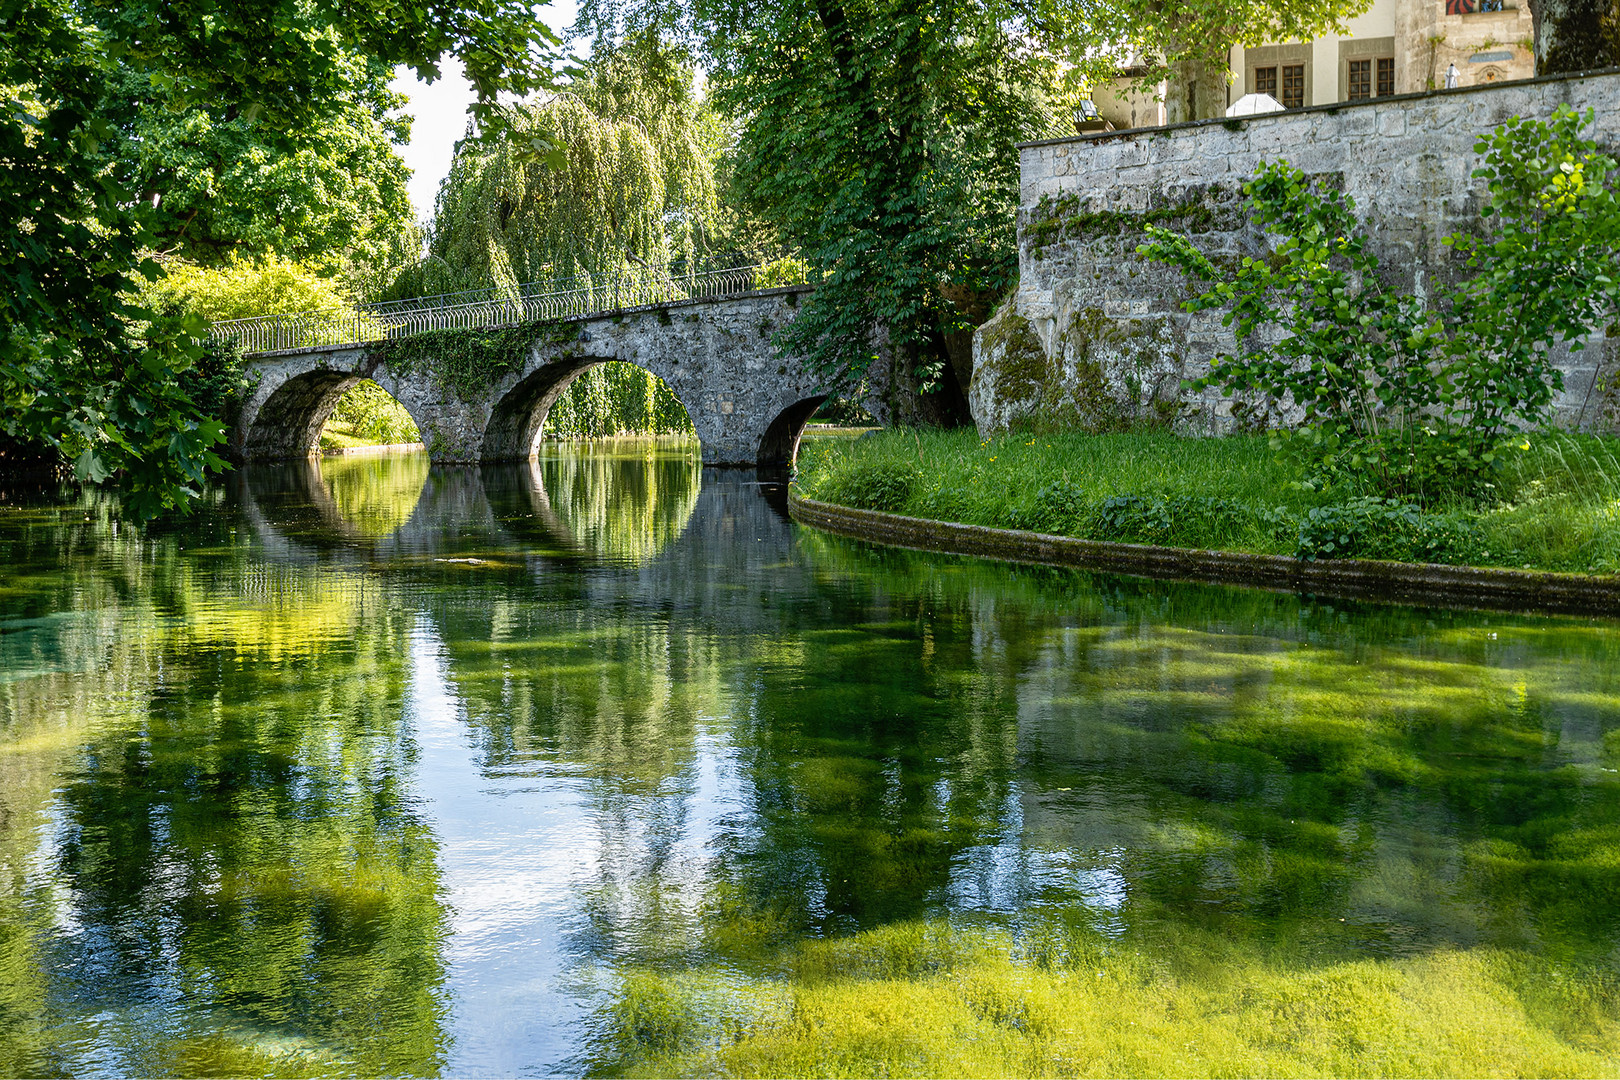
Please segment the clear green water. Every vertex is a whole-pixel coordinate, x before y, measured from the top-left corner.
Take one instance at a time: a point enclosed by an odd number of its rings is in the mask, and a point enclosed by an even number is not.
[[[796,528],[752,474],[701,470],[694,446],[615,444],[504,469],[430,470],[422,458],[350,459],[239,473],[182,527],[142,532],[120,524],[101,497],[0,496],[0,1075],[405,1074],[490,1075],[641,1071],[1251,1071],[1298,1071],[1307,1040],[1339,1039],[1322,1070],[1426,1071],[1379,1055],[1397,1023],[1322,1020],[1312,978],[1360,972],[1481,991],[1480,1018],[1427,989],[1390,1008],[1461,1030],[1501,1012],[1570,1054],[1486,1071],[1614,1071],[1620,1003],[1620,624],[1422,610],[1008,566],[874,548]],[[1136,1058],[1064,1058],[1077,1011],[1146,1003],[1159,1026]],[[1232,1059],[1193,1045],[1185,1001],[1197,990],[1206,1028],[1247,1040]],[[933,998],[857,1046],[833,1043],[881,1011],[932,993]],[[1026,1057],[950,1059],[990,1031]],[[965,1009],[931,1035],[928,1007]],[[1054,1004],[1082,988],[1093,1005]]]

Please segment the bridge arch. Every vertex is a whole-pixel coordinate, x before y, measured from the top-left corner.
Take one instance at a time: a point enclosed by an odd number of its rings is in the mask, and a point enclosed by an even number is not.
[[[238,414],[232,449],[244,460],[280,460],[306,457],[317,451],[321,433],[339,400],[351,389],[366,379],[374,380],[405,410],[420,431],[426,431],[419,405],[376,360],[355,349],[281,357],[253,365],[259,380]]]
[[[760,469],[779,469],[791,467],[795,459],[800,440],[809,421],[830,396],[822,392],[805,397],[783,408],[770,423],[761,437],[756,464]]]
[[[307,456],[318,444],[320,433],[340,397],[365,377],[356,373],[319,368],[286,378],[262,401],[242,437],[243,457],[250,459],[281,459]]]
[[[802,286],[564,317],[536,342],[520,370],[481,386],[449,388],[439,378],[432,358],[390,371],[375,343],[310,347],[253,353],[250,363],[262,380],[244,407],[233,434],[233,449],[244,458],[300,457],[308,454],[339,395],[361,378],[372,378],[403,406],[418,428],[434,463],[451,464],[526,460],[536,452],[540,433],[557,398],[580,373],[605,362],[626,361],[660,378],[688,413],[706,464],[779,467],[791,462],[805,425],[825,398],[818,374],[777,352],[776,333],[795,316]],[[881,418],[887,410],[870,400],[867,404]]]
[[[722,463],[773,469],[791,467],[806,425],[830,395],[789,386],[786,394],[759,398],[752,415],[743,415],[735,395],[700,390],[696,394],[677,366],[665,362],[641,363],[600,356],[569,356],[542,362],[521,378],[494,403],[481,445],[482,462],[523,461],[536,456],[550,411],[572,383],[589,369],[609,362],[629,362],[663,381],[685,410],[708,461],[714,460],[712,443],[719,432],[744,445],[727,450]]]
[[[628,362],[660,379],[671,391],[691,420],[691,406],[661,372],[651,367],[613,357],[561,357],[542,364],[520,379],[495,402],[483,436],[481,459],[486,462],[524,461],[534,457],[538,450],[544,427],[553,407],[575,380],[591,369],[607,363]]]

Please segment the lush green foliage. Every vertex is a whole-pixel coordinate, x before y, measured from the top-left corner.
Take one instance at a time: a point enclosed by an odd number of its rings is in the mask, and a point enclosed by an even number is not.
[[[40,444],[73,460],[79,477],[97,482],[121,471],[135,493],[134,512],[149,515],[190,498],[206,470],[223,464],[213,450],[223,436],[219,424],[201,419],[177,380],[201,355],[185,326],[134,307],[126,297],[134,282],[161,272],[142,255],[140,234],[126,191],[106,169],[100,149],[111,128],[98,112],[106,62],[91,49],[91,34],[66,8],[39,0],[4,0],[0,10],[0,155],[6,181],[0,188],[0,213],[10,224],[0,236],[0,427],[7,435]]]
[[[716,98],[745,119],[736,151],[736,176],[763,215],[808,262],[818,288],[782,337],[779,345],[823,370],[829,385],[850,385],[875,359],[874,327],[885,326],[904,376],[916,375],[923,389],[944,389],[941,418],[962,419],[964,384],[949,364],[944,335],[967,324],[962,300],[1004,292],[1016,270],[1017,142],[1063,132],[1066,121],[1055,55],[1034,45],[1016,11],[999,4],[804,1],[721,11],[707,29]]]
[[[1479,528],[1463,514],[1428,514],[1412,504],[1365,495],[1341,503],[1309,509],[1299,523],[1295,555],[1303,559],[1361,558],[1434,563],[1465,564],[1479,561],[1487,549]]]
[[[641,271],[657,276],[673,261],[690,265],[707,249],[716,209],[712,161],[706,149],[706,116],[693,95],[691,70],[653,43],[616,51],[594,63],[570,90],[541,103],[513,106],[506,117],[508,136],[492,144],[463,142],[440,191],[427,256],[398,280],[391,293],[402,297],[489,288],[513,290],[521,283],[579,276],[585,279]],[[536,157],[530,144],[538,138],[554,148],[544,159]]]
[[[405,252],[415,258],[420,242],[406,188],[408,170],[394,148],[408,141],[410,118],[398,113],[405,100],[388,89],[389,69],[376,61],[334,45],[337,83],[333,100],[306,122],[285,126],[266,123],[231,99],[177,101],[175,86],[154,86],[146,73],[126,68],[113,72],[105,109],[116,125],[106,150],[126,185],[146,205],[147,243],[163,253],[209,266],[273,253],[312,266],[327,276],[340,275],[368,294],[397,269]]]
[[[654,37],[643,36],[619,46],[604,43],[567,92],[542,103],[513,107],[506,121],[516,141],[462,144],[441,189],[427,257],[399,277],[391,292],[398,297],[491,288],[514,292],[521,283],[575,277],[579,286],[629,273],[659,280],[670,270],[696,269],[733,235],[722,229],[713,176],[718,119],[695,98],[692,69]],[[668,387],[644,371],[604,365],[582,373],[553,406],[546,431],[561,437],[588,438],[631,433],[690,433],[690,421]],[[507,363],[497,358],[473,363],[468,375],[476,385]],[[525,139],[545,139],[553,149],[544,160],[525,150]],[[462,344],[483,338],[456,336]]]
[[[797,485],[810,498],[928,518],[1112,541],[1261,552],[1313,559],[1351,557],[1620,573],[1620,444],[1610,438],[1549,432],[1495,473],[1500,499],[1488,507],[1457,497],[1429,506],[1335,490],[1314,490],[1304,482],[1306,462],[1273,454],[1265,437],[1188,438],[1157,432],[1110,435],[1062,433],[981,442],[970,432],[889,431],[861,439],[807,439],[800,451]]]
[[[1523,432],[1544,422],[1563,379],[1550,354],[1560,340],[1579,350],[1587,333],[1611,320],[1620,290],[1620,205],[1614,190],[1615,162],[1580,134],[1582,119],[1564,106],[1547,123],[1512,121],[1479,142],[1494,231],[1484,238],[1464,234],[1447,238],[1475,273],[1426,302],[1387,283],[1347,194],[1318,188],[1285,161],[1264,165],[1244,188],[1254,223],[1282,240],[1269,258],[1245,258],[1235,267],[1213,264],[1187,238],[1151,225],[1144,253],[1179,267],[1208,286],[1187,310],[1225,309],[1243,352],[1217,358],[1196,388],[1214,386],[1257,409],[1261,420],[1277,427],[1275,437],[1311,463],[1310,484],[1365,486],[1380,494],[1432,500],[1457,492],[1485,494],[1497,454],[1524,443]]]
[[[156,311],[170,311],[214,322],[279,314],[319,313],[329,315],[353,314],[355,308],[339,284],[308,266],[271,254],[253,262],[231,255],[223,267],[202,267],[187,263],[170,263],[164,276],[148,284],[141,294],[142,303]],[[337,424],[348,444],[415,442],[420,437],[408,413],[378,386],[367,379],[344,394],[335,405],[329,423]],[[234,345],[210,340],[202,364],[183,381],[203,414],[230,424],[247,383],[239,351]]]
[[[858,462],[829,476],[818,489],[818,497],[828,501],[857,508],[889,512],[899,511],[907,506],[921,477],[920,466],[908,460],[879,459]]]
[[[942,419],[965,417],[964,381],[947,364],[945,333],[963,326],[967,311],[1005,289],[1015,269],[1014,224],[1018,181],[1015,142],[1067,130],[1060,57],[1042,44],[1027,11],[1002,3],[806,0],[750,6],[704,0],[688,4],[652,0],[630,5],[583,3],[580,25],[600,35],[662,33],[686,42],[702,59],[717,106],[738,119],[737,140],[726,160],[728,190],[806,260],[819,288],[778,344],[820,367],[830,385],[857,379],[875,357],[874,327],[885,326],[898,352],[901,384],[946,388],[931,407]]]
[[[204,0],[0,0],[0,155],[6,181],[0,188],[0,215],[10,224],[0,242],[0,427],[68,454],[82,479],[98,481],[120,474],[133,492],[132,511],[146,516],[187,503],[205,471],[224,465],[214,450],[224,434],[217,421],[202,419],[179,381],[200,355],[196,326],[177,326],[129,303],[128,295],[162,271],[142,253],[160,240],[162,209],[131,185],[133,158],[112,153],[131,117],[119,112],[130,79],[143,80],[176,109],[206,108],[275,130],[315,130],[356,85],[352,57],[362,54],[385,70],[401,62],[434,77],[441,55],[460,54],[487,115],[500,91],[526,93],[550,82],[551,35],[521,0],[495,0],[444,9],[321,0],[275,0],[241,7]]]
[[[232,255],[220,266],[201,266],[187,262],[168,262],[164,275],[145,285],[139,294],[143,304],[155,310],[169,310],[200,317],[210,323],[270,315],[310,313],[334,316],[354,313],[354,303],[337,282],[309,266],[273,253],[252,261]]]
[[[420,441],[420,432],[408,412],[372,380],[363,380],[339,398],[328,418],[327,425],[352,440],[351,444],[406,444]],[[327,433],[323,429],[323,443]]]

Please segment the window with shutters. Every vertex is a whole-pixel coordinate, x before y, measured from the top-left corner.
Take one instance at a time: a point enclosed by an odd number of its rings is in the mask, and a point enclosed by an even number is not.
[[[1348,100],[1360,100],[1370,98],[1372,91],[1372,62],[1369,58],[1361,60],[1352,60],[1348,62],[1348,75],[1349,79]]]
[[[1285,108],[1295,109],[1304,107],[1304,65],[1284,65],[1282,69],[1282,96],[1280,100]]]

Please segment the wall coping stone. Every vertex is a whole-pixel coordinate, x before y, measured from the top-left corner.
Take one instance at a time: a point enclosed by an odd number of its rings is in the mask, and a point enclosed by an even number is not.
[[[1095,132],[1015,144],[1018,150],[1088,143],[1127,142],[1144,135],[1166,136],[1170,133],[1219,125],[1235,130],[1245,125],[1320,113],[1331,114],[1346,110],[1374,107],[1444,96],[1464,95],[1587,79],[1620,74],[1620,67],[1607,67],[1578,72],[1552,74],[1528,79],[1503,81],[1449,89],[1441,89],[1375,97],[1362,100],[1329,103],[1276,112],[1239,117],[1218,117],[1172,124],[1133,128],[1110,132]]]
[[[1611,616],[1620,615],[1620,575],[1597,575],[1361,560],[1306,561],[1286,556],[1107,542],[932,520],[858,509],[808,499],[790,488],[788,502],[790,516],[800,524],[867,541],[917,550],[943,552],[1012,562],[1076,567],[1172,580],[1217,583],[1364,600],[1465,609]]]

